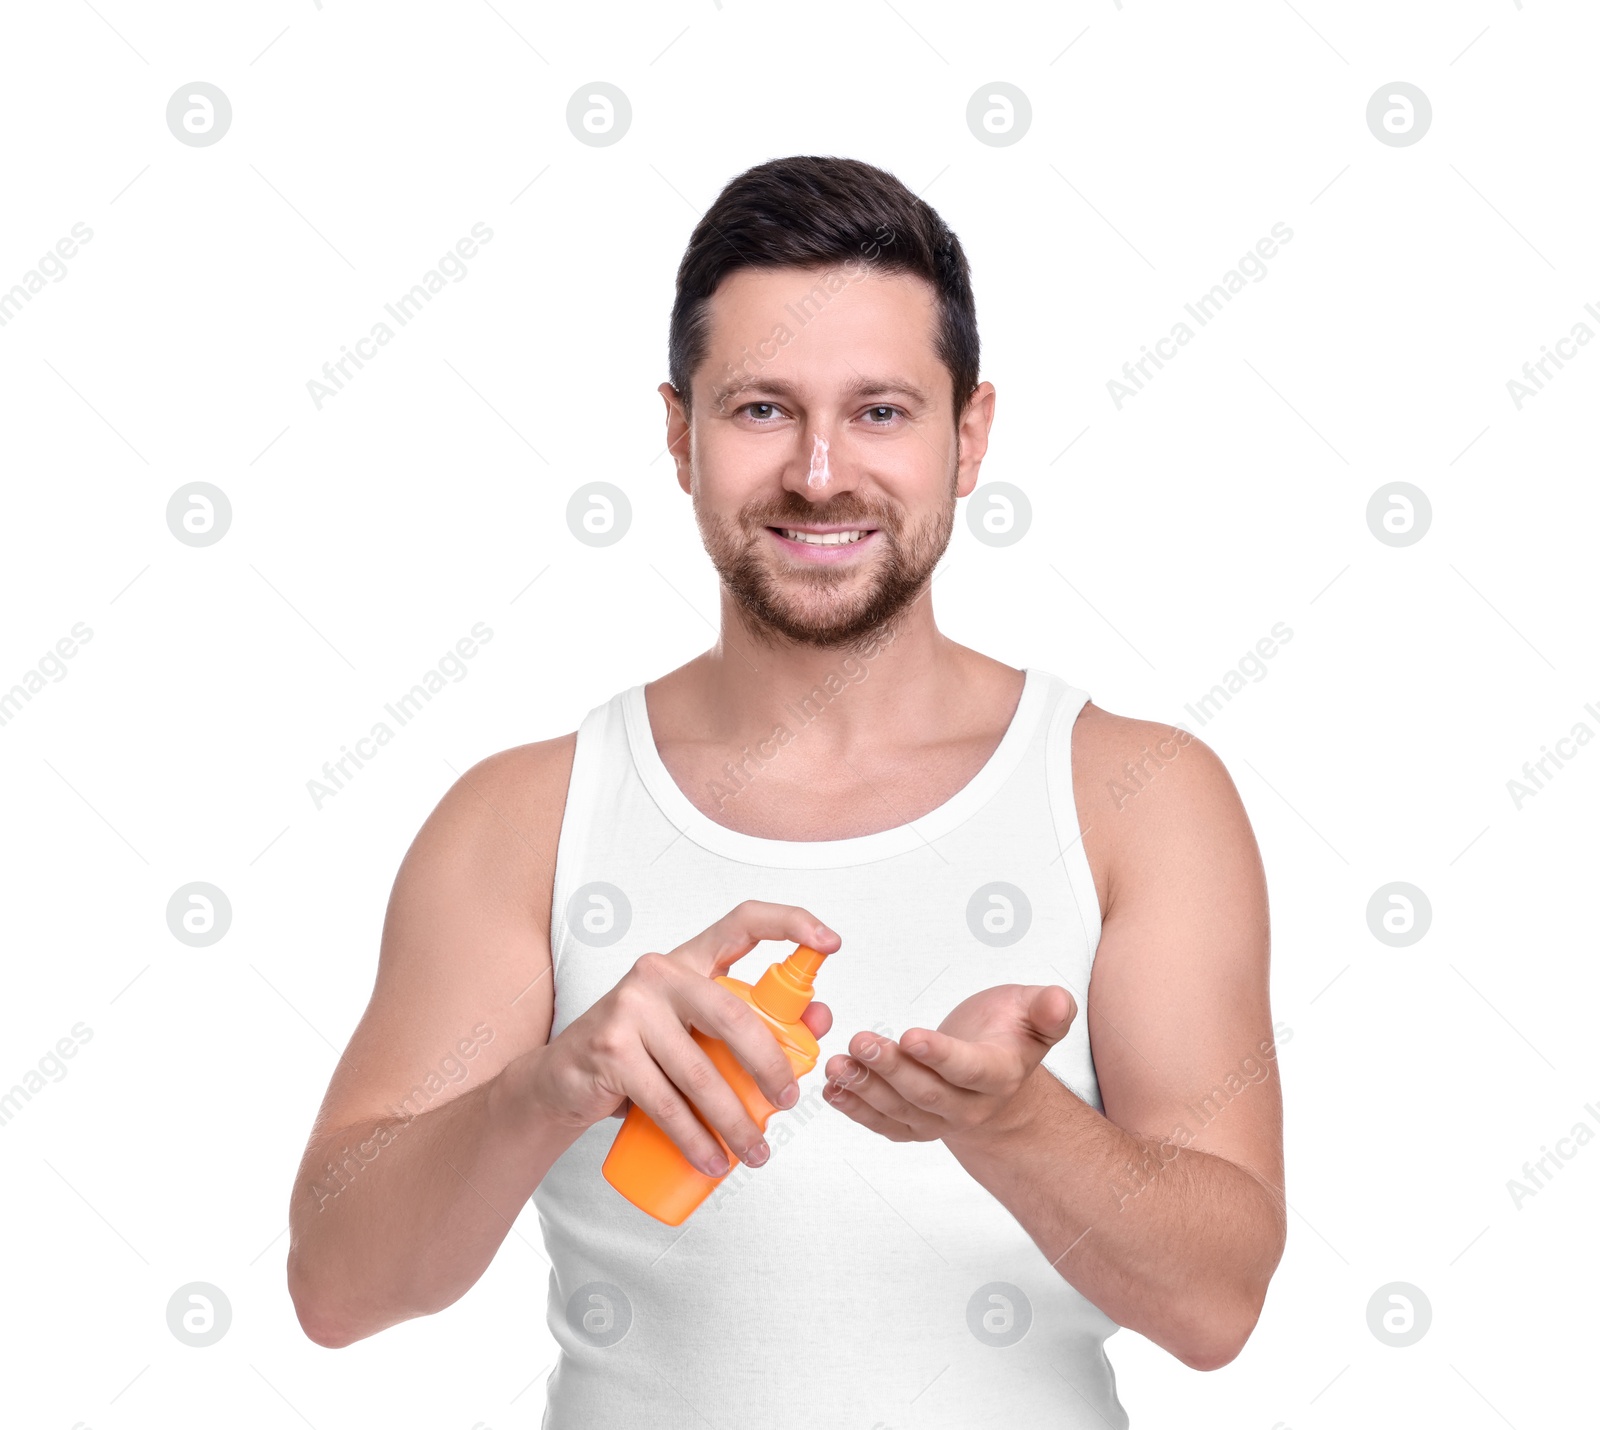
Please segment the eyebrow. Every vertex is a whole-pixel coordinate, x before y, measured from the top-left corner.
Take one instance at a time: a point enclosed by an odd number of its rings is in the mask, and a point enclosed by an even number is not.
[[[925,391],[904,377],[892,376],[887,378],[861,377],[846,385],[841,394],[848,401],[870,397],[896,395],[906,397],[919,404],[926,405],[931,401]],[[801,395],[798,386],[775,378],[758,377],[738,381],[728,387],[713,389],[713,395],[719,406],[738,396],[753,392],[793,400]]]

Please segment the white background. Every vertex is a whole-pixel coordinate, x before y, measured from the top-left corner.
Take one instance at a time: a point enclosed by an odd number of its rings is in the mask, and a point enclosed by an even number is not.
[[[1594,9],[1554,0],[1380,3],[756,5],[755,0],[628,6],[97,3],[7,8],[2,288],[82,221],[94,237],[0,332],[4,483],[0,688],[10,688],[80,620],[94,636],[0,732],[6,949],[0,1089],[82,1022],[93,1036],[0,1133],[4,1163],[6,1424],[37,1426],[537,1426],[554,1345],[543,1324],[547,1268],[531,1208],[479,1284],[450,1309],[335,1352],[304,1339],[284,1287],[287,1193],[317,1102],[371,988],[385,898],[406,845],[455,775],[494,750],[571,730],[589,707],[694,655],[711,637],[716,582],[663,452],[665,341],[676,264],[697,217],[738,171],[785,153],[843,154],[885,166],[941,211],[969,254],[997,419],[983,476],[1027,491],[1035,524],[1014,548],[985,547],[960,519],[936,592],[943,628],[1005,661],[1056,671],[1113,712],[1189,724],[1224,758],[1247,804],[1270,874],[1291,1235],[1256,1334],[1232,1365],[1201,1375],[1127,1330],[1108,1345],[1134,1426],[1557,1425],[1588,1417],[1598,1148],[1589,1142],[1518,1210],[1506,1183],[1581,1121],[1596,1130],[1593,744],[1517,808],[1506,782],[1600,704],[1592,622],[1597,347],[1586,348],[1518,410],[1505,384],[1598,305]],[[479,620],[495,634],[449,690],[319,811],[305,784]],[[453,284],[319,412],[306,383],[480,220],[495,234]],[[1120,411],[1105,385],[1279,221],[1295,235],[1255,282]],[[593,479],[628,493],[635,525],[615,547],[585,548],[566,529],[567,497]],[[196,79],[227,92],[233,127],[211,148],[180,145],[164,122],[169,96]],[[167,899],[196,879],[226,891],[234,920],[222,942],[196,950],[167,932]],[[183,1346],[166,1327],[168,1296],[191,1280],[223,1288],[234,1322],[214,1347]],[[228,493],[233,525],[215,546],[186,547],[166,527],[168,497],[197,479]],[[1369,95],[1398,79],[1429,95],[1432,129],[1409,148],[1380,144],[1364,120]],[[628,94],[633,126],[611,147],[581,145],[565,124],[569,96],[598,79]],[[1034,115],[1021,142],[992,148],[966,128],[968,98],[996,79],[1023,89]],[[1392,949],[1368,931],[1367,900],[1389,881],[1414,883],[1433,905],[1426,937]],[[1433,524],[1413,546],[1387,546],[1367,527],[1368,498],[1397,479],[1427,492]],[[1397,1350],[1368,1331],[1368,1298],[1402,1280],[1432,1303],[1429,1334]],[[1185,711],[1281,620],[1294,637],[1204,729]]]

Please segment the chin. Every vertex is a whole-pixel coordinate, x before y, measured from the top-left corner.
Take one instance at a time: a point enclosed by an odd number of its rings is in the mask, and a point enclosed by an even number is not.
[[[810,603],[793,600],[774,583],[757,592],[733,592],[751,632],[771,642],[774,637],[816,649],[851,649],[869,643],[904,607],[907,601],[885,602],[882,591],[873,589],[857,594],[843,603]]]

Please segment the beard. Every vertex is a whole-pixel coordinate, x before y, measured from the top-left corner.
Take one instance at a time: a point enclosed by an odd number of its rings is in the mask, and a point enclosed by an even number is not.
[[[769,647],[782,639],[804,646],[827,649],[864,647],[893,629],[913,601],[923,592],[951,538],[956,508],[954,479],[946,503],[920,523],[909,526],[900,510],[866,503],[854,492],[845,492],[823,504],[810,503],[799,492],[785,490],[780,500],[748,504],[735,519],[696,512],[704,544],[752,639]],[[765,527],[856,522],[876,524],[879,553],[858,566],[828,565],[799,567],[779,572],[776,554],[766,554]]]

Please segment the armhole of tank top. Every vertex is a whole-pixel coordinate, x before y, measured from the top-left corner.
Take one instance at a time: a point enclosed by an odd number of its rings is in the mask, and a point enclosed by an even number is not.
[[[1098,895],[1085,850],[1077,811],[1072,768],[1072,745],[1076,718],[1090,698],[1089,693],[1065,684],[1051,719],[1045,752],[1047,789],[1055,832],[1069,884],[1083,924],[1088,960],[1092,963],[1099,942],[1102,924]]]
[[[605,741],[612,710],[612,702],[591,709],[580,724],[575,741],[573,760],[558,837],[549,920],[552,988],[558,987],[561,962],[566,951],[565,920],[561,914],[572,891],[573,880],[580,876],[588,844]]]

